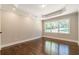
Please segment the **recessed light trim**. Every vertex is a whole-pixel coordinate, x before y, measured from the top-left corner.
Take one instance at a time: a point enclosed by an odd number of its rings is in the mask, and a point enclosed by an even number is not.
[[[40,6],[43,8],[47,7],[46,6],[45,4]]]

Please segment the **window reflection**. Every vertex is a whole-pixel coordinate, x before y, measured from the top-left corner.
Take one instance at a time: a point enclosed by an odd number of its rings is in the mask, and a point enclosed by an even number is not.
[[[45,41],[45,53],[49,55],[68,55],[69,53],[69,46],[68,45],[60,44],[57,43],[52,41]]]
[[[60,44],[59,47],[59,55],[68,55],[69,53],[69,47],[66,45]]]
[[[58,53],[58,44],[54,42],[52,42],[51,49],[51,53],[49,54],[53,55],[57,55]]]
[[[50,54],[51,53],[50,49],[51,51],[50,47],[51,49],[51,41],[46,41],[45,44],[45,52],[46,54]]]

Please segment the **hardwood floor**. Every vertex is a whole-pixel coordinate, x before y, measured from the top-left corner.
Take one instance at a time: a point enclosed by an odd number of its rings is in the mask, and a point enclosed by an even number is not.
[[[65,41],[61,40],[59,40],[55,39],[57,40],[43,37],[35,40],[34,40],[22,43],[14,45],[8,47],[2,48],[1,53],[1,55],[46,55],[44,49],[45,42],[46,40],[50,40],[58,43],[59,45],[59,43],[62,44],[67,44],[69,47],[69,54],[72,55],[78,55],[78,51],[79,52],[77,43]]]
[[[39,39],[35,40],[34,40],[22,43],[15,45],[3,48],[1,52],[2,55],[38,55],[43,54],[42,51],[42,45],[40,44],[41,40]]]
[[[74,42],[67,41],[63,40],[55,39],[43,37],[43,40],[45,41],[49,40],[47,41],[52,41],[58,44],[68,45],[69,47],[69,55],[79,55],[78,51],[79,52],[78,44]],[[46,42],[44,42],[44,43],[45,43]],[[44,48],[44,50],[45,50],[45,49]]]
[[[0,56],[1,54],[1,49],[0,51]]]

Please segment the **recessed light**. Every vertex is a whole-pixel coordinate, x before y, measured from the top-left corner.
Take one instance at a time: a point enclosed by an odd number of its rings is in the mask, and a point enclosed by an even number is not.
[[[46,5],[41,5],[42,8],[46,7]]]
[[[13,8],[13,11],[17,10],[15,9],[17,8]]]

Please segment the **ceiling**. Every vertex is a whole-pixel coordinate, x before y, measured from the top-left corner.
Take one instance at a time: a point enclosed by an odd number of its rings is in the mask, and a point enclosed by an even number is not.
[[[30,13],[37,16],[43,15],[53,12],[62,8],[63,7],[65,6],[61,4],[49,4],[44,6],[46,7],[42,7],[42,4],[24,4],[22,5],[18,5],[18,9],[19,8],[22,10]]]
[[[42,6],[41,8],[42,4],[20,4],[19,3],[18,8],[26,12],[28,12],[34,15],[38,16],[48,14],[52,12],[56,11],[63,8],[64,6],[66,10],[65,9],[65,13],[67,13],[77,11],[78,7],[79,9],[79,4],[70,4],[66,5],[62,4],[50,4],[44,5],[46,6],[42,8]]]
[[[57,11],[63,9],[61,8],[65,8],[64,12],[61,14],[55,15],[51,17],[54,17],[60,15],[62,15],[74,12],[78,10],[79,6],[79,4],[45,4],[47,5],[43,4],[17,4],[15,5],[14,3],[14,5],[16,8],[21,10],[34,16],[38,17],[49,14],[49,13],[53,13]],[[8,7],[8,9],[9,9],[9,8]]]

